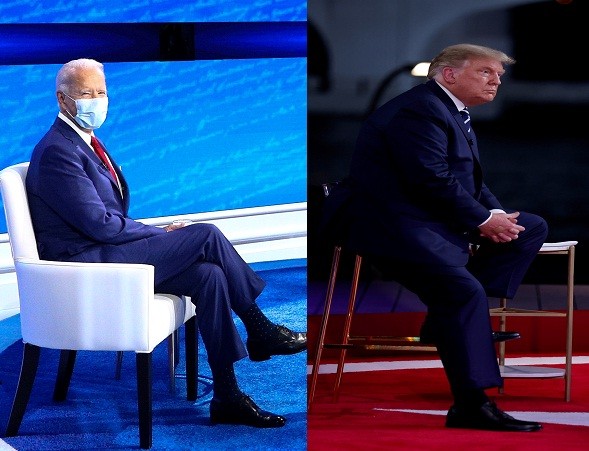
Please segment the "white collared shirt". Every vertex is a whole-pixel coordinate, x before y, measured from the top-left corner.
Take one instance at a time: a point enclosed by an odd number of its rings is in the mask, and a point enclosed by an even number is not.
[[[454,103],[458,110],[459,111],[461,111],[466,108],[466,105],[449,91],[447,88],[442,85],[436,80],[434,80],[444,91],[451,99]]]
[[[93,133],[87,133],[82,130],[68,117],[60,111],[58,114],[58,117],[68,124],[87,144],[93,151],[91,144],[91,137]]]

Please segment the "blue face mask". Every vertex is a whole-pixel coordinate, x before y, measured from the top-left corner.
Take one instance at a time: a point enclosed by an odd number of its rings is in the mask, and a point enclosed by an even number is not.
[[[82,128],[91,130],[99,128],[105,121],[108,109],[108,97],[102,97],[87,99],[74,99],[65,93],[63,94],[76,103],[77,113],[75,117],[68,113]]]

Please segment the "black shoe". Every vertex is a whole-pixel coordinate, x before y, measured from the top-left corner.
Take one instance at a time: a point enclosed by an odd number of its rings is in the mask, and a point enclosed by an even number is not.
[[[262,361],[267,360],[273,355],[291,355],[302,351],[306,349],[307,341],[307,334],[304,332],[294,332],[284,326],[277,326],[277,330],[275,335],[272,339],[263,340],[256,338],[252,338],[248,337],[247,342],[247,348],[250,360],[255,361]]]
[[[483,430],[527,432],[542,430],[542,426],[540,423],[524,421],[515,419],[501,410],[493,402],[489,401],[482,405],[479,409],[475,410],[466,409],[461,411],[454,406],[448,411],[446,422],[446,427],[453,428],[479,429]]]
[[[275,428],[284,426],[287,420],[282,416],[268,412],[259,408],[249,396],[243,394],[241,398],[235,401],[229,402],[224,402],[213,398],[210,404],[210,419],[212,424],[231,424],[246,425],[261,428]]]
[[[519,339],[520,338],[520,334],[519,332],[509,331],[493,331],[492,333],[492,337],[494,342],[502,342],[515,339]]]

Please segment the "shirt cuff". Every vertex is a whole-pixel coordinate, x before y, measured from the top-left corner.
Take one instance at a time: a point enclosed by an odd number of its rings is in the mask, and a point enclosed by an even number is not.
[[[495,213],[506,213],[504,210],[500,209],[492,209],[491,208],[489,217],[482,223],[477,227],[480,227],[487,223],[491,218],[494,212]]]

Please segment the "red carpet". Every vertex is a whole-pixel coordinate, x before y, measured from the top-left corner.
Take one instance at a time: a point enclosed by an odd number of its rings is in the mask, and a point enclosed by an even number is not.
[[[559,355],[564,352],[566,324],[563,318],[510,317],[507,322],[507,329],[521,332],[522,339],[510,341],[507,346],[508,352],[523,355],[530,353],[535,354],[550,354]],[[364,335],[368,334],[383,335],[412,336],[418,334],[425,312],[372,313],[355,314],[352,326],[352,334]],[[577,310],[574,314],[573,341],[573,352],[578,355],[589,355],[589,334],[586,326],[589,322],[589,310]],[[340,342],[344,319],[344,315],[331,315],[326,336],[326,343],[333,342]],[[308,358],[312,359],[315,354],[315,348],[321,317],[317,315],[309,315],[308,320],[309,351]],[[335,355],[333,350],[326,350],[323,355],[327,358]],[[361,350],[352,350],[353,355],[360,356],[367,354]],[[498,329],[498,318],[493,316],[492,321]]]
[[[488,391],[489,396],[496,401],[499,407],[517,418],[539,421],[545,426],[542,431],[530,433],[496,432],[444,428],[445,414],[452,401],[442,368],[410,369],[350,372],[344,374],[339,400],[335,403],[330,392],[334,378],[333,374],[320,374],[314,402],[308,414],[308,451],[325,450],[481,450],[584,450],[589,448],[589,358],[576,356],[576,360],[583,362],[574,364],[572,374],[572,399],[568,403],[564,401],[564,379],[508,379],[505,383],[505,392],[500,394],[494,389]],[[392,361],[404,361],[413,366],[412,361],[400,357]],[[426,356],[418,359],[437,362],[436,358]],[[346,370],[355,368],[351,364]]]

